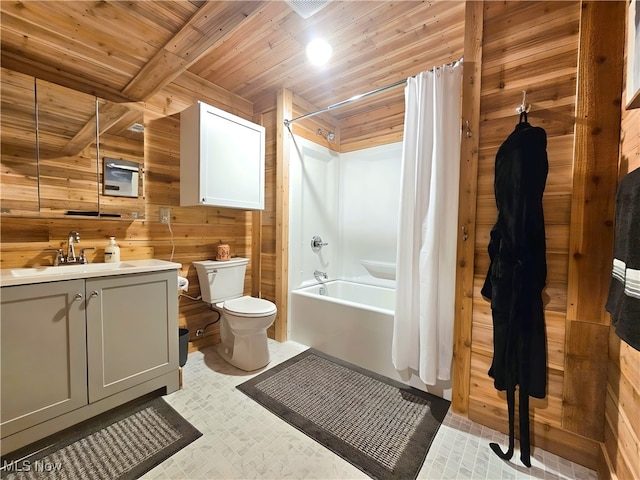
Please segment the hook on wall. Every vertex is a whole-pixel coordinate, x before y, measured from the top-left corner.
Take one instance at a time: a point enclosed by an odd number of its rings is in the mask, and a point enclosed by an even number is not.
[[[523,90],[522,93],[522,104],[518,107],[516,108],[516,112],[520,114],[529,112],[531,108],[531,105],[526,103],[527,90]]]
[[[469,125],[469,121],[467,119],[465,122],[466,136],[469,138],[473,137],[471,136],[473,135]]]

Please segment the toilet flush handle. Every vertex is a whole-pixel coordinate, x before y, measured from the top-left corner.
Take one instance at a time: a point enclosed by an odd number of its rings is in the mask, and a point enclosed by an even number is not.
[[[212,284],[214,279],[218,272],[217,273],[217,269],[215,269],[207,273],[207,275],[209,282],[209,284]]]

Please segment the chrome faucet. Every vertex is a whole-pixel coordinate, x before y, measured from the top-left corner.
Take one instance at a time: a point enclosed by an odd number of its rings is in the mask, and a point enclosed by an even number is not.
[[[53,262],[54,266],[64,265],[85,264],[89,263],[84,252],[87,250],[95,250],[95,247],[86,247],[81,249],[80,255],[76,258],[75,249],[75,245],[80,244],[80,233],[74,230],[70,232],[68,238],[67,253],[66,257],[62,248],[46,248],[45,251],[55,252],[55,256]]]
[[[52,251],[56,253],[54,260],[54,266],[63,265],[87,264],[88,260],[85,254],[85,250],[94,250],[96,247],[86,247],[81,249],[80,255],[76,257],[75,246],[80,243],[80,233],[74,230],[70,232],[68,237],[67,254],[65,257],[62,248],[58,249],[47,249],[48,251]]]
[[[80,242],[80,233],[74,230],[69,233],[68,237],[68,241],[66,263],[78,263],[75,254],[75,250],[74,245]]]
[[[317,270],[314,270],[314,276],[316,280],[320,285],[318,293],[320,294],[318,295],[327,295],[327,289],[323,281],[328,279],[328,273]]]
[[[322,280],[326,280],[328,279],[328,275],[326,272],[318,271],[320,270],[315,270],[313,275],[316,280],[317,281],[321,283],[324,281]]]

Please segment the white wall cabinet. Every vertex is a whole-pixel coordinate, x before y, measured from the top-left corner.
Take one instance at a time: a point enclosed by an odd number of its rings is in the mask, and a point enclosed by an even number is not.
[[[242,118],[201,102],[198,102],[181,112],[180,204],[184,206],[197,205],[219,206],[239,209],[258,210],[264,209],[265,143],[265,128]]]
[[[111,276],[6,287],[2,287],[0,324],[1,330],[1,425],[3,454],[150,392],[162,388],[168,393],[178,388],[178,335],[177,274],[175,270]]]

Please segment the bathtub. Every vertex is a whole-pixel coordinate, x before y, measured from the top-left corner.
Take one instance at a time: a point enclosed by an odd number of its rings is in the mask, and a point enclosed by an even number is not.
[[[323,352],[392,379],[426,390],[426,385],[402,378],[395,369],[391,360],[391,354],[395,300],[395,290],[391,288],[363,284],[340,280],[325,282],[324,286],[317,285],[291,290],[290,305],[289,339],[317,349]],[[319,290],[324,287],[325,293],[321,295]]]

